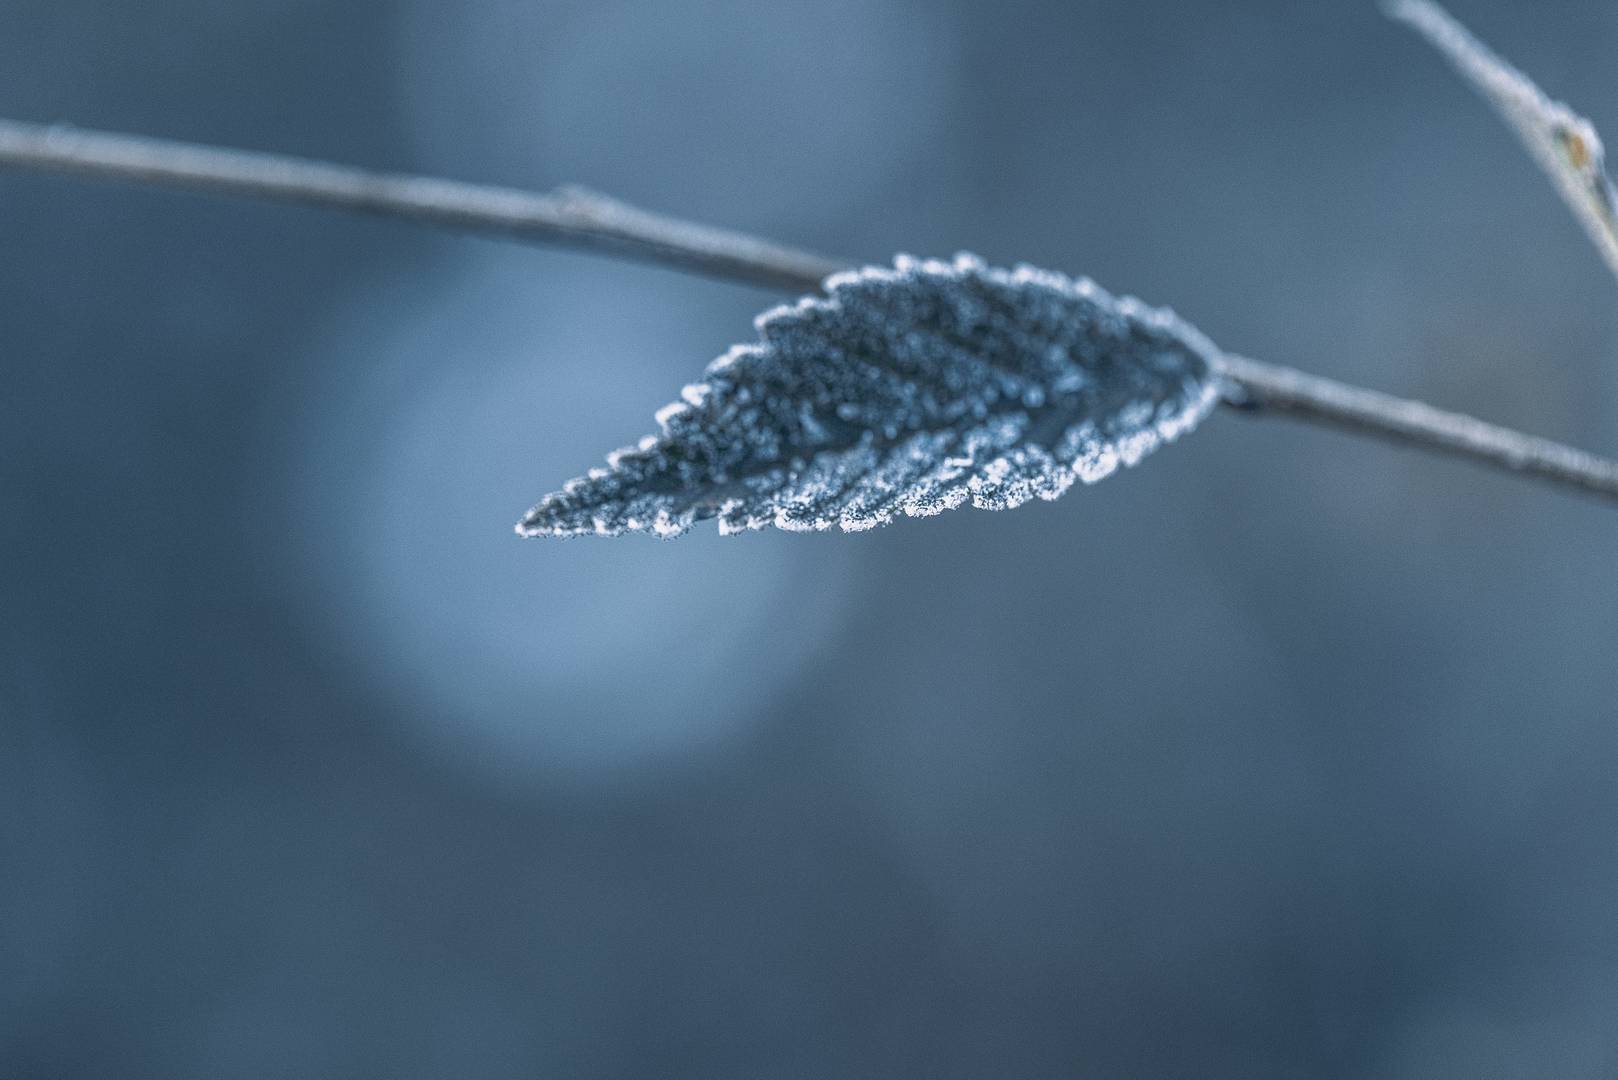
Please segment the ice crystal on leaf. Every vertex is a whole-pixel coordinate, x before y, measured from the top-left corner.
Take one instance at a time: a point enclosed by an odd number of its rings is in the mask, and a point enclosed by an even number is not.
[[[897,259],[894,269],[870,268],[834,275],[826,281],[825,294],[769,311],[757,319],[760,341],[732,348],[657,416],[661,431],[609,456],[608,463],[542,500],[517,527],[520,534],[559,536],[647,531],[671,537],[710,517],[727,533],[770,526],[793,530],[866,530],[901,516],[930,516],[966,503],[986,509],[1012,508],[1036,497],[1054,500],[1077,481],[1098,481],[1193,428],[1218,398],[1222,355],[1203,335],[1169,311],[1112,296],[1091,282],[1024,266],[1009,271],[989,268],[972,255],[949,262]]]

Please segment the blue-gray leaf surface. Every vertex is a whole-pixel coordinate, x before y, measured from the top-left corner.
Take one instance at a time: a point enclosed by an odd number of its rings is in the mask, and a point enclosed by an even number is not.
[[[1169,311],[1111,295],[1090,282],[1024,266],[1006,272],[964,254],[949,262],[897,259],[894,269],[870,268],[829,277],[824,295],[772,310],[756,320],[761,341],[732,348],[656,417],[661,429],[539,502],[516,528],[527,536],[614,535],[633,530],[676,536],[700,520],[717,517],[721,533],[761,528],[865,530],[904,515],[923,518],[965,504],[996,510],[1060,496],[1076,481],[1095,482],[1193,428],[1218,399],[1222,354],[1207,338]]]

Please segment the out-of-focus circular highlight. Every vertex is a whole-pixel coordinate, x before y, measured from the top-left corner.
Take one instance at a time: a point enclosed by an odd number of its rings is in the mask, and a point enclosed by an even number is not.
[[[947,141],[961,50],[959,27],[947,7],[918,0],[819,0],[812,4],[770,4],[739,0],[628,0],[606,4],[591,0],[480,0],[475,17],[445,18],[442,4],[410,3],[401,14],[394,45],[402,75],[397,92],[409,113],[423,167],[454,170],[470,160],[508,181],[541,187],[563,181],[592,185],[684,215],[731,223],[836,222],[850,204],[889,190],[897,177],[934,162]]]
[[[350,305],[343,320],[309,345],[320,357],[293,408],[283,510],[266,521],[268,549],[282,548],[298,612],[389,704],[389,713],[430,750],[507,779],[548,784],[659,770],[713,754],[764,720],[837,617],[846,591],[848,550],[833,539],[768,533],[722,539],[708,526],[672,542],[645,537],[521,540],[512,527],[529,503],[653,428],[652,412],[699,374],[735,307],[702,302],[711,285],[576,260],[564,274],[533,275],[533,253],[498,250],[433,281],[385,284]]]

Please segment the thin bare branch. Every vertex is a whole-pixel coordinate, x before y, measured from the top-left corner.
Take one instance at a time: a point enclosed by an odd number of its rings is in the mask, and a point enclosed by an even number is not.
[[[581,188],[567,187],[546,194],[432,178],[382,173],[283,155],[224,149],[165,140],[0,120],[0,165],[132,181],[143,184],[301,204],[398,218],[455,231],[495,234],[519,240],[597,250],[670,265],[701,274],[774,288],[813,292],[827,275],[845,267],[841,262],[782,247],[748,235],[655,215]]]
[[[1559,443],[1522,433],[1458,413],[1282,367],[1226,354],[1224,360],[1228,374],[1251,398],[1259,413],[1279,414],[1378,437],[1430,451],[1456,456],[1536,478],[1582,489],[1588,493],[1618,501],[1618,463]]]
[[[1385,7],[1390,16],[1406,23],[1422,34],[1497,111],[1555,186],[1613,272],[1618,275],[1618,194],[1605,170],[1603,145],[1592,124],[1566,105],[1547,96],[1528,77],[1492,51],[1432,0],[1386,0]]]
[[[747,284],[806,293],[818,291],[826,277],[853,264],[781,246],[755,237],[651,213],[581,189],[565,188],[548,195],[439,179],[382,173],[280,155],[230,150],[156,139],[0,120],[0,166],[84,175],[388,216],[459,231],[489,233],[537,243],[597,250]],[[1227,403],[1252,413],[1284,415],[1380,437],[1529,476],[1618,503],[1618,463],[1573,448],[1412,401],[1243,358],[1227,358]]]

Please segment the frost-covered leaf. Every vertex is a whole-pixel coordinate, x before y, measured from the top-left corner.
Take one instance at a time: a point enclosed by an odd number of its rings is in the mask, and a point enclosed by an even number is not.
[[[761,528],[862,530],[890,522],[896,515],[930,516],[966,503],[989,509],[1013,508],[1036,496],[1053,500],[1077,481],[1097,481],[1194,427],[1218,398],[1222,355],[1206,338],[1171,312],[1110,295],[1092,283],[1025,266],[1005,272],[964,254],[952,262],[897,260],[894,269],[873,268],[833,275],[824,295],[772,310],[758,318],[759,343],[734,347],[657,416],[661,431],[609,456],[608,463],[542,500],[517,527],[522,535],[618,534],[630,530],[677,536],[699,520],[717,517],[722,533]]]
[[[1453,66],[1493,105],[1554,184],[1614,273],[1618,275],[1618,198],[1604,168],[1604,148],[1591,123],[1564,104],[1549,98],[1526,76],[1484,45],[1436,3],[1426,0],[1389,0],[1385,8],[1391,16],[1411,25],[1443,53]]]

